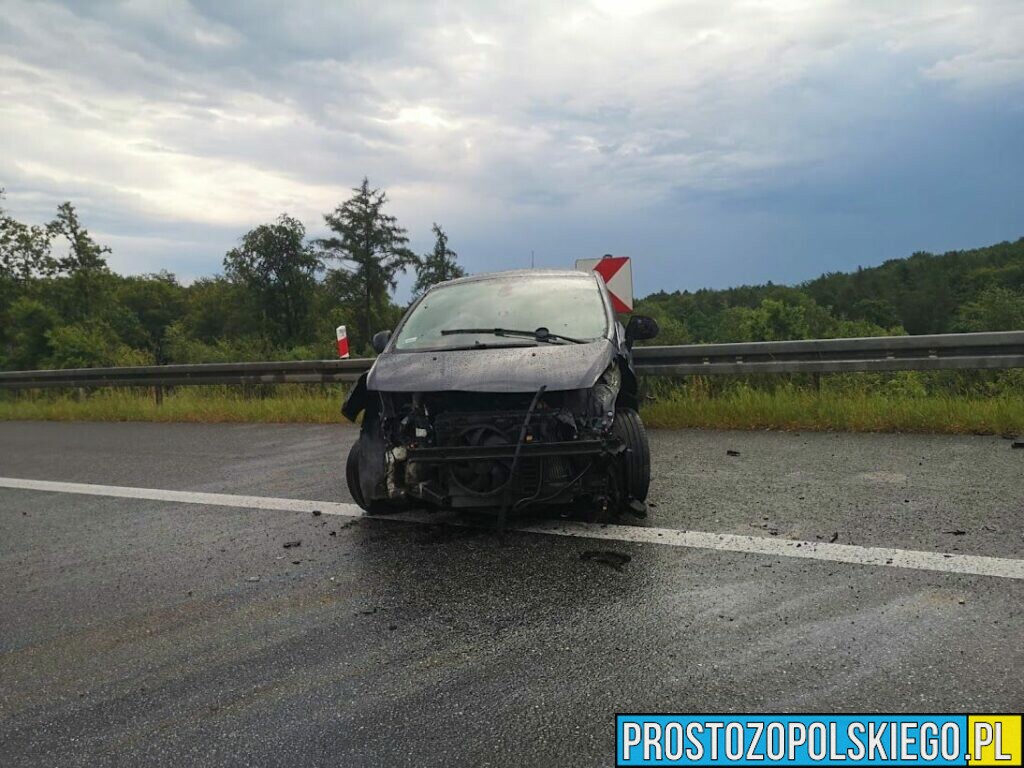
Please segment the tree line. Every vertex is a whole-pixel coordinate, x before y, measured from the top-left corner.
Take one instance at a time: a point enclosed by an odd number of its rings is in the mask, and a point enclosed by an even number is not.
[[[387,195],[364,179],[348,199],[323,216],[329,236],[309,239],[303,223],[286,213],[249,231],[223,257],[223,274],[182,285],[171,272],[127,277],[111,272],[105,257],[111,249],[98,243],[82,225],[71,202],[61,204],[54,219],[45,225],[29,225],[16,220],[0,207],[0,369],[21,369],[266,359],[296,359],[331,356],[335,326],[346,324],[355,353],[367,353],[373,332],[394,325],[404,310],[393,299],[400,273],[414,269],[416,295],[436,283],[465,275],[441,225],[433,224],[434,248],[421,256],[409,250],[407,232],[387,210]]]
[[[375,331],[394,327],[405,308],[393,299],[400,274],[415,271],[415,296],[437,282],[465,275],[443,227],[433,225],[434,245],[429,254],[412,253],[407,232],[389,212],[387,194],[364,179],[347,200],[323,216],[328,235],[309,239],[302,223],[287,213],[244,234],[224,256],[222,274],[183,285],[169,272],[137,276],[118,276],[106,263],[110,248],[95,242],[70,202],[59,205],[53,220],[40,226],[21,223],[0,207],[0,369],[21,369],[331,357],[335,326],[347,325],[354,354],[370,354],[369,341]],[[795,286],[769,284],[716,290],[657,292],[637,301],[636,312],[655,316],[663,330],[655,343],[668,344],[1024,329],[1024,240],[937,255],[922,252],[850,273],[831,273]]]
[[[938,255],[920,251],[907,258],[890,260],[877,267],[827,274],[795,286],[768,284],[716,290],[657,292],[638,302],[637,311],[656,316],[663,328],[657,344],[728,342],[1010,330],[1024,330],[1024,237],[1016,241]]]

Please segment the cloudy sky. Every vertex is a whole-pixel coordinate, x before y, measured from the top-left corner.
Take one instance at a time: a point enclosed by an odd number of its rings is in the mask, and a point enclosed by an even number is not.
[[[224,252],[249,228],[287,210],[319,235],[323,216],[365,175],[388,192],[418,251],[429,249],[431,221],[441,222],[471,272],[529,265],[559,266],[607,252],[633,255],[638,292],[757,282],[791,282],[925,250],[964,248],[1024,236],[1024,3],[1019,0],[745,0],[541,2],[254,2],[158,0],[66,3],[0,0],[0,186],[7,188],[6,208],[25,221],[43,222],[61,199],[75,202],[92,231],[115,250],[110,263],[121,272],[173,271],[185,280],[218,271]]]

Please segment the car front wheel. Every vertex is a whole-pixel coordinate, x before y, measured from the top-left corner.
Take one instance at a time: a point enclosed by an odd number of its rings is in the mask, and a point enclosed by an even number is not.
[[[363,449],[362,438],[355,441],[351,447],[346,462],[346,481],[350,494],[357,505],[368,513],[377,515],[401,512],[406,508],[404,504],[378,499],[366,500],[360,481],[360,454]]]
[[[350,448],[346,462],[346,479],[349,492],[356,504],[364,510],[369,511],[365,503],[360,484],[359,473],[359,459],[360,443],[358,438]]]
[[[647,498],[650,482],[650,449],[645,429],[639,414],[634,409],[619,409],[616,413],[612,428],[613,434],[625,443],[625,451],[619,456],[625,500],[633,499],[642,502]]]

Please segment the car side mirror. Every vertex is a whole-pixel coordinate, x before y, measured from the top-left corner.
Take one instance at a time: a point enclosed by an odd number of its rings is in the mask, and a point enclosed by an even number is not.
[[[383,352],[389,341],[392,333],[392,330],[383,330],[375,334],[372,338],[371,345],[375,352],[379,354]]]
[[[656,337],[660,330],[658,323],[655,319],[647,316],[635,315],[630,318],[625,329],[626,343],[630,345],[637,341],[652,339]]]

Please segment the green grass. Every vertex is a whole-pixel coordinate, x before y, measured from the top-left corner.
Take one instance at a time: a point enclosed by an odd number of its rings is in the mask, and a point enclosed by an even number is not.
[[[693,397],[678,393],[649,404],[642,410],[645,425],[664,428],[769,429],[786,430],[826,430],[860,432],[922,432],[964,434],[1024,434],[1024,397],[1009,395],[987,398],[958,395],[939,395],[913,396],[855,392],[840,393],[782,389],[771,392],[743,389],[713,396]]]
[[[817,391],[785,387],[772,392],[738,387],[717,395],[679,389],[643,406],[644,423],[653,428],[685,428],[809,430],[999,434],[1024,434],[1024,395],[1005,394],[992,397],[938,394],[915,396],[889,393]],[[342,387],[288,385],[248,391],[233,387],[182,388],[168,392],[159,406],[147,390],[100,390],[81,395],[40,392],[0,397],[0,420],[109,421],[316,423],[344,422],[339,410],[343,394]]]
[[[151,391],[135,389],[104,389],[78,396],[70,394],[34,393],[0,400],[0,420],[108,421],[200,422],[205,423],[335,423],[344,420],[339,411],[344,392],[341,387],[307,387],[299,385],[280,385],[257,394],[237,387],[183,387],[164,394],[163,403],[158,406]]]

